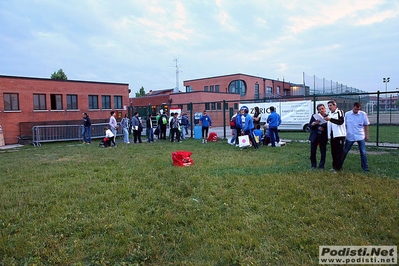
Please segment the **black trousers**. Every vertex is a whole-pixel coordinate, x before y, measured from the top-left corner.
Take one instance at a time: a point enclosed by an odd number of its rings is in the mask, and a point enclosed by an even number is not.
[[[320,159],[319,166],[318,166],[320,169],[324,169],[326,157],[326,148],[327,144],[326,141],[320,141],[319,137],[317,137],[314,141],[310,143],[310,155],[311,167],[317,168],[317,159],[316,157],[317,151],[317,147],[319,147],[320,151]]]
[[[174,137],[176,134],[176,139],[179,143],[180,139],[180,133],[178,128],[171,128],[170,131],[170,141],[172,142],[174,141]]]
[[[331,140],[331,147],[332,161],[333,159],[332,165],[333,169],[337,171],[341,171],[342,169],[344,158],[344,151],[345,137],[337,137],[332,139]]]

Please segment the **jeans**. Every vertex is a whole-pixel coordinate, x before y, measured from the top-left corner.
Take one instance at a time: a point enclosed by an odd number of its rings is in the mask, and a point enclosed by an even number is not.
[[[83,141],[86,143],[91,143],[91,127],[83,127],[82,132]],[[86,134],[87,132],[87,136],[86,138]]]
[[[123,129],[124,133],[124,143],[126,143],[130,142],[129,137],[129,129],[128,127],[124,127]]]
[[[237,130],[235,129],[231,129],[234,131],[234,135],[232,137],[230,141],[230,144],[234,144],[236,140],[237,136]]]
[[[183,125],[181,132],[180,131],[181,139],[185,140],[186,138],[185,133],[185,129]]]
[[[147,128],[146,131],[147,136],[148,140],[148,142],[154,142],[154,133],[153,128]]]
[[[366,150],[366,142],[364,138],[363,140],[355,141],[350,141],[346,140],[344,150],[344,161],[346,157],[352,146],[356,141],[357,143],[359,148],[361,161],[361,166],[364,171],[369,171],[368,166]]]

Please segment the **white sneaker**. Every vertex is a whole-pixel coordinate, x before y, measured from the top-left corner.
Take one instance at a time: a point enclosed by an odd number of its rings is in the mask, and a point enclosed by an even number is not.
[[[205,142],[204,138],[203,140],[202,138],[202,144],[206,143]]]
[[[280,143],[276,143],[275,145],[276,147],[280,147],[281,146]]]

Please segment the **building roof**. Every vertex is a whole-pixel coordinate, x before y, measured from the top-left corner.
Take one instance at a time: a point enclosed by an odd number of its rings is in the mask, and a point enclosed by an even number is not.
[[[56,80],[49,78],[28,77],[17,76],[0,75],[0,78],[9,78],[18,79],[43,80],[49,81],[64,82],[70,82],[89,83],[104,84],[123,85],[130,85],[127,83],[123,83],[107,82],[91,81],[73,80]]]

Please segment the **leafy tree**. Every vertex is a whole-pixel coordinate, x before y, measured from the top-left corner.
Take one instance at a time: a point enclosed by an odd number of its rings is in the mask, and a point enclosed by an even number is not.
[[[140,92],[135,93],[135,97],[141,97],[146,96],[146,95],[144,87],[141,87],[139,91]]]
[[[51,74],[51,79],[56,80],[67,80],[67,76],[66,75],[63,71],[64,70],[60,69],[58,71]]]

